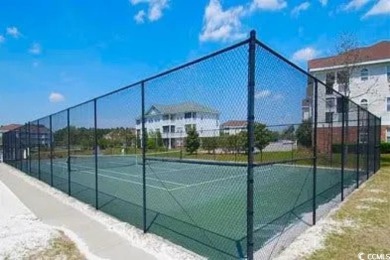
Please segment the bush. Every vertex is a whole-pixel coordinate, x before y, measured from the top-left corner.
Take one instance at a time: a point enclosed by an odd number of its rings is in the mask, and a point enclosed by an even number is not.
[[[358,145],[356,144],[347,144],[345,145],[349,147],[347,148],[348,154],[357,154],[357,149]],[[335,153],[342,153],[342,145],[340,144],[333,144],[332,147],[332,152]],[[360,153],[362,153],[362,149],[364,149],[364,147],[362,144],[360,147]]]
[[[218,142],[217,137],[204,137],[206,138],[202,138],[202,147],[203,149],[208,151],[208,153],[212,153],[210,152],[213,151],[218,148]]]
[[[390,143],[384,142],[383,141],[380,145],[380,149],[381,153],[390,153]]]

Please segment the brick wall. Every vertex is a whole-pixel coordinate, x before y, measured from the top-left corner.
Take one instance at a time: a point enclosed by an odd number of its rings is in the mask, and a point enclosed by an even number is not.
[[[327,153],[331,152],[332,144],[341,144],[341,133],[342,135],[341,127],[337,127],[329,128],[325,127],[323,128],[317,128],[317,140],[318,152],[323,153]],[[355,126],[348,126],[348,135],[344,137],[347,144],[355,144],[358,142],[357,129],[359,129]],[[390,126],[381,126],[381,141],[386,143],[386,129],[390,127]]]

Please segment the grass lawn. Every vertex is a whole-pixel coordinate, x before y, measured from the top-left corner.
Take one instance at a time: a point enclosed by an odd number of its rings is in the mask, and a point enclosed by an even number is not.
[[[65,234],[61,232],[61,236],[56,238],[52,239],[49,246],[46,248],[33,253],[25,259],[31,260],[36,259],[40,259],[44,260],[49,259],[56,259],[61,260],[59,259],[74,260],[82,260],[86,259],[80,252],[77,247]]]
[[[381,170],[369,180],[356,192],[351,196],[332,218],[336,221],[342,223],[348,222],[350,225],[345,226],[327,236],[325,241],[324,248],[316,251],[311,255],[305,258],[310,260],[347,259],[358,259],[358,253],[364,253],[363,259],[368,259],[368,254],[390,254],[390,155],[382,155],[381,160]],[[385,258],[375,258],[378,259],[387,259]]]

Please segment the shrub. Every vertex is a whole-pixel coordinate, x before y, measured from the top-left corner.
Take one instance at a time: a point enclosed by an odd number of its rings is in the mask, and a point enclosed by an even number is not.
[[[380,145],[380,149],[381,153],[390,153],[390,143],[384,142],[383,141]]]

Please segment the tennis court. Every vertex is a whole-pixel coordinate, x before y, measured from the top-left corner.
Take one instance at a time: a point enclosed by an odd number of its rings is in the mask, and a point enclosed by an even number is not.
[[[243,163],[235,163],[181,159],[175,152],[146,155],[145,159],[146,179],[146,200],[148,229],[198,253],[213,258],[237,258],[245,255],[246,233],[246,196],[247,166]],[[258,249],[274,236],[305,213],[312,211],[313,184],[313,170],[311,166],[299,165],[291,163],[273,164],[255,167],[254,173],[255,237]],[[142,155],[101,155],[97,159],[98,185],[98,208],[118,218],[138,227],[142,227],[143,180],[142,171],[143,166]],[[70,182],[68,178],[68,161],[64,158],[53,159],[53,186],[65,192],[70,188],[70,195],[95,206],[95,157],[86,155],[75,155],[70,157]],[[318,167],[317,172],[317,206],[327,202],[340,193],[340,169],[324,168]],[[41,179],[50,183],[50,159],[40,160]],[[356,172],[345,170],[345,185],[353,184]]]

